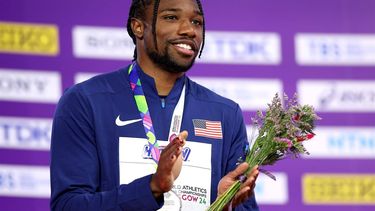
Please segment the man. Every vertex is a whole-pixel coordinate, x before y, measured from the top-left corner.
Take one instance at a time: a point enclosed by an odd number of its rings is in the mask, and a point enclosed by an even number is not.
[[[240,108],[237,104],[214,93],[190,80],[185,73],[193,64],[204,42],[204,18],[200,1],[190,0],[165,0],[141,1],[133,0],[129,15],[128,31],[136,45],[134,64],[118,71],[95,77],[68,90],[60,100],[55,116],[53,125],[51,151],[51,187],[52,191],[51,206],[52,210],[156,210],[161,208],[169,210],[204,210],[237,179],[244,174],[248,167],[246,163],[235,166],[247,145],[246,132]],[[238,210],[258,210],[253,192],[258,171],[256,166],[247,176],[239,192],[227,208],[234,207]]]

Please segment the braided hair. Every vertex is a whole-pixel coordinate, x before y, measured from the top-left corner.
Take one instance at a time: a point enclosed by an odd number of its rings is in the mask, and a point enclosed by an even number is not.
[[[145,15],[145,11],[147,7],[151,5],[153,1],[154,1],[153,15],[152,24],[152,30],[155,46],[157,50],[156,26],[157,16],[160,0],[136,0],[132,0],[132,3],[129,12],[127,24],[127,30],[129,35],[132,39],[134,44],[136,44],[136,38],[132,30],[131,25],[132,18],[144,19]],[[202,43],[201,48],[199,53],[199,57],[200,59],[202,53],[205,42],[205,26],[204,15],[202,5],[200,0],[196,0],[196,2],[201,13],[203,17],[203,21],[202,28],[203,26]],[[136,48],[135,47],[133,58],[133,60],[136,60],[137,58]]]

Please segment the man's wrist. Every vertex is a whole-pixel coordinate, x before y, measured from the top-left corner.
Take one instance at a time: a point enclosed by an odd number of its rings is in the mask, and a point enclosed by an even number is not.
[[[156,183],[157,183],[155,178],[156,176],[154,173],[151,178],[150,185],[151,190],[153,195],[156,199],[160,198],[163,194],[163,192]]]

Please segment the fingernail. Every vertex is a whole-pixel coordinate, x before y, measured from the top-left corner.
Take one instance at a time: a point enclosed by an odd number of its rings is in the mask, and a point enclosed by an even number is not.
[[[170,142],[174,142],[175,139],[178,138],[176,134],[172,134],[169,139]]]

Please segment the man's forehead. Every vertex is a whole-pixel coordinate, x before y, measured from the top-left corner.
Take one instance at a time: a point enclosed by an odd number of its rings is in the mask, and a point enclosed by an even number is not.
[[[158,12],[161,12],[167,10],[176,11],[180,11],[185,10],[187,9],[187,5],[193,5],[194,7],[194,11],[198,13],[201,13],[198,4],[196,0],[160,0],[159,5]]]
[[[157,14],[164,12],[172,11],[177,12],[185,12],[191,10],[191,12],[195,15],[203,16],[203,12],[199,8],[197,0],[159,0],[158,8],[157,10]],[[155,14],[154,8],[155,4],[154,4],[156,0],[151,0],[150,4],[146,7],[145,15],[145,19],[151,21],[153,17]],[[193,5],[193,9],[191,6],[188,5]]]

